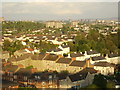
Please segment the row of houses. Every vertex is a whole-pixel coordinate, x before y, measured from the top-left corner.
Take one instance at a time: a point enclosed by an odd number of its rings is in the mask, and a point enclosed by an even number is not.
[[[23,45],[27,45],[26,40],[30,41],[28,42],[39,43],[41,41],[50,42],[57,45],[60,45],[66,42],[70,42],[68,41],[73,42],[74,40],[74,38],[76,34],[71,34],[73,35],[36,35],[38,36],[34,35],[26,35],[14,36],[10,37],[12,36],[4,36],[2,39],[2,41],[6,40],[6,39],[12,42],[12,41],[19,40],[21,41]]]
[[[18,65],[21,64],[25,67],[32,65],[39,70],[44,71],[46,69],[55,71],[53,70],[55,70],[59,72],[63,70],[67,70],[71,73],[74,73],[79,71],[86,67],[94,67],[94,69],[99,70],[99,72],[106,75],[110,73],[114,73],[114,65],[120,63],[120,59],[119,55],[115,54],[109,54],[109,55],[105,57],[101,56],[96,56],[93,54],[90,55],[93,57],[86,58],[84,57],[83,59],[84,54],[76,53],[71,53],[70,56],[72,57],[65,57],[61,55],[52,54],[48,53],[42,53],[34,55],[29,53],[29,54],[25,52],[20,52],[22,53],[18,52],[16,56],[9,58],[2,58],[5,59],[7,61],[11,61],[14,65]],[[105,68],[103,70],[103,72],[101,68]],[[89,54],[91,53],[87,54],[90,56]]]
[[[10,86],[9,84],[9,88],[15,88],[28,86],[33,88],[37,87],[35,88],[59,88],[61,89],[66,88],[79,87],[83,87],[91,84],[94,78],[94,75],[98,73],[97,72],[95,69],[91,68],[84,68],[82,71],[72,74],[57,73],[54,71],[55,72],[50,71],[38,72],[36,68],[31,68],[33,69],[28,68],[24,68],[20,65],[11,65],[10,63],[6,65],[4,62],[4,66],[2,70],[3,71],[2,73],[2,77],[3,81],[7,81],[12,82]],[[5,86],[4,88],[6,88]]]

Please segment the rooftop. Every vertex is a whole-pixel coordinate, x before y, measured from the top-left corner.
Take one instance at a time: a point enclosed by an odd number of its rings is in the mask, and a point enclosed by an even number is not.
[[[46,60],[55,61],[58,57],[58,56],[54,54],[50,54],[48,55],[43,59]]]
[[[72,66],[83,67],[86,63],[86,61],[74,61],[69,65]]]
[[[68,64],[73,60],[70,58],[66,58],[62,57],[61,59],[60,57],[56,63],[61,63]]]
[[[94,50],[90,51],[87,51],[87,55],[96,54],[98,54],[98,52]]]
[[[115,65],[107,62],[97,62],[93,65],[95,66],[108,67],[115,67]]]
[[[94,61],[99,60],[105,60],[105,57],[99,56],[94,56],[96,57],[92,57],[93,62]]]
[[[79,53],[71,53],[70,56],[73,57],[78,57],[85,56],[83,54]]]

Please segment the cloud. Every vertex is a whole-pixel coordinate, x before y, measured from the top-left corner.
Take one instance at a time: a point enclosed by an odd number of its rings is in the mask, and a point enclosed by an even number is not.
[[[60,15],[73,14],[80,14],[83,13],[79,10],[74,10],[74,12],[70,10],[64,10],[62,11],[58,11],[55,13]]]
[[[4,3],[3,8],[3,12],[6,13],[11,13],[15,14],[13,13],[20,14],[28,14],[32,13],[37,14],[63,14],[61,15],[66,14],[81,14],[81,12],[80,8],[74,6],[76,5],[73,3],[74,4],[70,3],[60,3],[62,4],[56,3],[47,3],[43,2],[41,3]]]
[[[119,2],[119,0],[2,0],[2,2]]]
[[[103,17],[110,17],[114,16],[113,17],[117,15],[116,13],[117,11],[117,7],[119,6],[115,6],[118,4],[116,3],[101,3],[99,2],[100,3],[93,2],[95,3],[87,2],[78,2],[80,3],[76,2],[38,2],[40,3],[34,2],[13,2],[15,3],[11,2],[4,2],[3,5],[3,16],[9,19],[16,19],[20,18],[21,20],[21,18],[28,19],[56,19],[60,18],[58,19],[65,18],[90,18],[94,17],[92,18]]]

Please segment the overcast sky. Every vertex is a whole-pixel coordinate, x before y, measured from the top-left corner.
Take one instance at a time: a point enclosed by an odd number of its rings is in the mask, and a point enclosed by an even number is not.
[[[120,0],[0,0],[3,2],[46,2],[44,1],[49,2],[118,2]]]
[[[33,0],[24,0],[25,1],[27,2],[22,2],[23,0],[7,0],[6,1],[2,3],[2,16],[5,17],[6,20],[61,20],[76,19],[74,20],[83,19],[88,19],[107,18],[111,18],[118,17],[118,3],[116,2],[37,2],[40,0],[34,0],[35,1],[33,2],[29,2]],[[103,1],[103,0],[92,0],[95,1]],[[21,1],[19,2],[13,2],[15,1]],[[59,0],[62,1],[66,1],[64,0]],[[11,1],[12,2],[7,2],[7,1]],[[108,1],[109,0],[105,0],[104,1]],[[110,0],[112,1],[114,0]]]

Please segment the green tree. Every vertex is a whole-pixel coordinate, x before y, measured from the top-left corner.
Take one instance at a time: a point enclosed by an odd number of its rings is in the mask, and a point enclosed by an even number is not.
[[[94,84],[101,88],[106,88],[107,82],[106,78],[102,75],[100,74],[94,76],[93,84]]]
[[[3,44],[3,49],[4,51],[8,51],[11,57],[11,55],[14,55],[14,52],[23,48],[23,46],[20,41],[18,41],[10,42],[9,40],[5,40]]]

